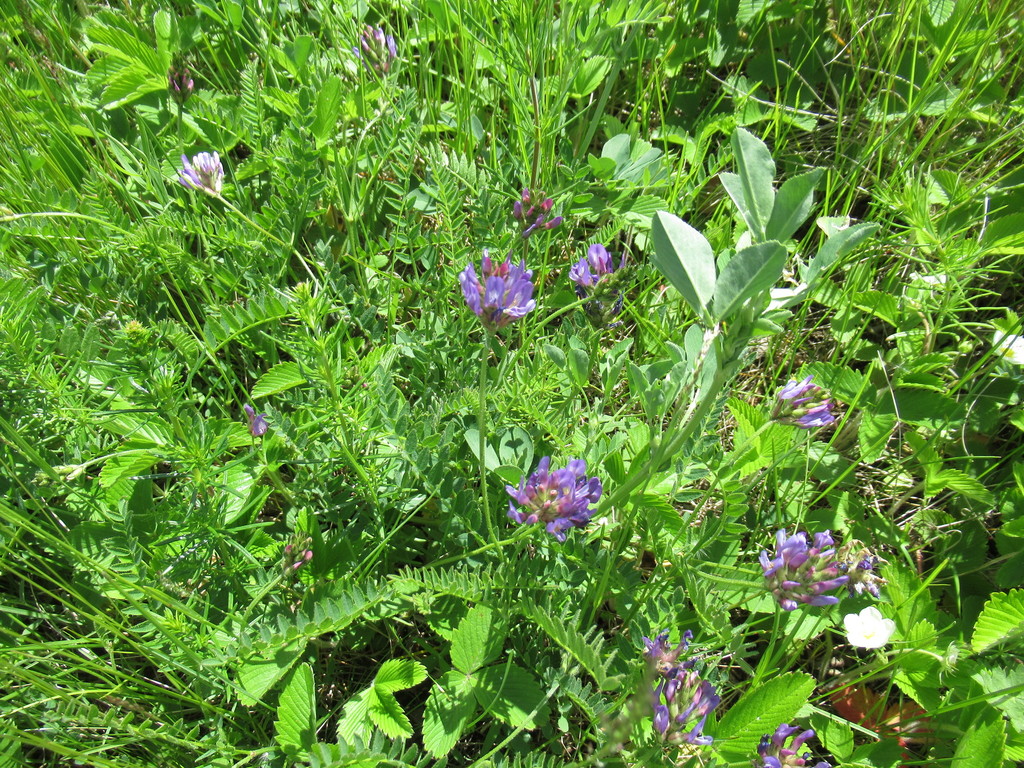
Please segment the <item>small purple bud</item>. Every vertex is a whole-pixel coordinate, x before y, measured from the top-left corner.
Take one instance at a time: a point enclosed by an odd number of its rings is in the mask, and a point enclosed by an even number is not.
[[[243,408],[247,416],[249,431],[254,438],[263,436],[267,431],[269,425],[266,420],[266,414],[256,414],[255,410],[248,404],[244,404]]]

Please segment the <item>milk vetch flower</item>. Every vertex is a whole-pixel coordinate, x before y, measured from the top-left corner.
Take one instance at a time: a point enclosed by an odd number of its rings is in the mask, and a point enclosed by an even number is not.
[[[583,528],[589,521],[602,492],[602,483],[597,477],[587,478],[585,460],[571,460],[566,468],[549,471],[551,457],[544,457],[538,464],[537,471],[521,481],[518,489],[508,484],[505,489],[515,502],[509,503],[508,517],[521,524],[545,523],[547,531],[560,541],[566,541],[566,531],[571,528]]]
[[[836,420],[831,411],[832,403],[828,395],[819,387],[811,382],[814,376],[810,375],[799,382],[791,380],[778,392],[772,418],[781,423],[793,425],[803,429],[811,429],[831,424]]]
[[[842,565],[837,557],[830,531],[814,534],[812,546],[808,544],[806,534],[798,532],[789,537],[783,528],[776,533],[776,556],[771,558],[766,550],[761,552],[760,561],[768,589],[773,593],[783,609],[789,611],[795,610],[801,603],[813,606],[833,605],[839,602],[839,597],[823,594],[849,582],[849,576],[841,573]]]
[[[249,431],[252,437],[260,437],[264,435],[269,427],[266,418],[266,414],[261,413],[257,414],[253,407],[246,403],[243,407],[247,418]]]
[[[611,256],[603,244],[593,244],[588,249],[587,256],[581,259],[570,268],[569,278],[574,283],[577,297],[587,300],[584,309],[590,321],[597,327],[609,327],[613,318],[622,310],[623,298],[620,288],[624,273],[622,269],[625,263],[625,255],[616,268]]]
[[[217,152],[211,153],[198,153],[190,162],[186,155],[181,155],[182,167],[179,171],[178,181],[186,188],[198,190],[214,196],[220,195],[223,187],[224,170]]]
[[[544,198],[542,194],[534,194],[526,187],[522,191],[521,199],[516,201],[513,205],[512,215],[520,224],[523,230],[521,235],[524,239],[528,238],[539,229],[552,230],[561,224],[563,219],[560,215],[549,219],[547,218],[553,206],[553,198]],[[533,197],[543,198],[538,202],[531,202]]]
[[[763,736],[757,748],[759,759],[753,763],[756,768],[801,768],[811,765],[809,761],[814,760],[809,751],[799,755],[800,749],[807,740],[815,737],[815,731],[808,729],[801,732],[799,727],[785,723],[778,727],[774,733]],[[831,768],[830,764],[824,761],[819,761],[810,768]],[[787,747],[786,742],[790,737],[794,737]]]
[[[361,33],[359,46],[351,49],[361,59],[369,71],[384,74],[388,73],[393,62],[397,57],[397,49],[394,36],[385,34],[383,29],[366,25]]]
[[[713,743],[713,737],[703,734],[703,729],[709,713],[719,705],[720,698],[712,685],[701,677],[695,669],[695,660],[689,659],[681,663],[677,660],[688,647],[692,632],[686,631],[678,645],[672,648],[667,631],[652,640],[644,636],[645,654],[654,676],[650,693],[653,710],[653,727],[663,741],[703,746]]]
[[[892,619],[884,618],[879,609],[873,606],[865,607],[859,614],[846,614],[843,620],[847,635],[847,639],[850,644],[862,648],[875,649],[881,648],[889,642],[895,630],[895,623]]]
[[[482,263],[482,281],[477,275],[473,265],[469,264],[459,277],[465,299],[471,310],[480,317],[486,327],[491,330],[500,328],[524,316],[536,307],[536,303],[532,298],[534,287],[531,281],[534,272],[525,268],[525,261],[517,265],[511,263],[511,254],[501,263],[493,262],[485,248]]]

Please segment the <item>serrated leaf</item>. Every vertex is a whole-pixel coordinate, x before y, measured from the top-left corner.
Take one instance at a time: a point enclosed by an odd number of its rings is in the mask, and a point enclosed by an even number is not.
[[[745,301],[771,288],[780,277],[785,266],[788,254],[782,245],[774,241],[769,241],[752,245],[737,252],[722,271],[717,280],[713,299],[714,317],[718,320],[728,319]]]
[[[301,373],[298,363],[294,362],[285,362],[275,366],[260,377],[252,391],[252,398],[256,399],[279,393],[306,383],[306,379]]]
[[[361,691],[351,698],[345,705],[337,726],[337,733],[339,738],[351,743],[355,738],[367,739],[372,729],[369,713],[370,700],[373,693],[373,687]]]
[[[958,768],[992,768],[1003,765],[1006,736],[1005,721],[990,710],[983,710],[983,714],[957,740],[957,747],[950,764]]]
[[[1021,646],[1021,636],[1024,631],[1024,590],[1015,589],[1007,593],[993,593],[983,608],[975,624],[971,644],[975,653],[980,653],[1000,643],[1005,643],[1012,648]]]
[[[495,660],[501,652],[505,637],[503,629],[494,619],[492,610],[486,605],[481,604],[474,607],[460,623],[452,637],[451,656],[454,666],[465,674],[472,674],[480,667]]]
[[[374,685],[379,691],[393,692],[414,687],[426,679],[427,675],[426,667],[417,661],[406,659],[395,659],[384,662],[375,677]]]
[[[863,412],[858,431],[858,438],[861,454],[861,461],[865,463],[871,463],[878,460],[882,455],[895,428],[897,420],[894,414],[882,415],[870,412]]]
[[[1024,733],[1024,668],[990,668],[978,670],[971,675],[981,686],[985,693],[992,695],[987,701],[1008,717],[1014,729],[1019,733]]]
[[[413,735],[411,722],[393,695],[374,687],[367,698],[367,711],[370,721],[390,738],[407,738]]]
[[[672,284],[699,317],[706,319],[708,306],[714,296],[716,276],[714,254],[710,244],[698,231],[674,215],[661,211],[654,216],[651,232],[653,246],[652,261],[659,270]]]
[[[423,719],[422,734],[424,748],[435,757],[442,757],[452,750],[471,720],[476,709],[476,701],[472,694],[471,679],[456,671],[450,671],[443,676],[440,681],[433,686],[427,701]]]
[[[783,241],[790,238],[809,216],[814,203],[814,191],[824,171],[821,167],[812,170],[789,179],[783,183],[777,193],[771,215],[765,230],[765,239]]]
[[[247,706],[255,706],[271,688],[291,667],[295,663],[306,646],[307,638],[297,638],[284,645],[267,650],[263,653],[251,655],[242,660],[237,672],[238,681],[241,688],[239,699]]]
[[[99,483],[102,488],[110,488],[120,480],[145,473],[155,464],[161,460],[158,456],[142,448],[134,449],[127,446],[128,450],[110,457],[105,462],[99,474]]]
[[[297,666],[281,693],[277,710],[276,739],[282,746],[300,749],[310,749],[315,741],[315,710],[313,673],[309,664],[304,663]]]
[[[473,691],[478,703],[491,714],[514,728],[534,729],[536,725],[534,718],[534,710],[542,707],[544,700],[544,692],[530,673],[513,664],[491,666],[479,670],[474,674],[475,682]]]
[[[730,708],[719,722],[714,736],[722,754],[727,760],[736,761],[749,759],[749,755],[754,753],[761,737],[766,733],[772,733],[779,724],[791,720],[807,701],[814,688],[814,680],[809,675],[801,673],[786,673],[746,693]]]
[[[992,492],[976,479],[959,470],[951,469],[944,469],[936,474],[934,481],[942,487],[987,505],[991,505],[994,500]]]

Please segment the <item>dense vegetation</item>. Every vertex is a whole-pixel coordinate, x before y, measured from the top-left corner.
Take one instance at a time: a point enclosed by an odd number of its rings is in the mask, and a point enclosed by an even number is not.
[[[0,766],[715,766],[1009,767],[1024,759],[1024,347],[1020,313],[1024,238],[1024,19],[1012,0],[909,0],[880,9],[865,0],[662,0],[340,3],[317,0],[139,0],[128,3],[11,1],[0,5],[0,142]]]

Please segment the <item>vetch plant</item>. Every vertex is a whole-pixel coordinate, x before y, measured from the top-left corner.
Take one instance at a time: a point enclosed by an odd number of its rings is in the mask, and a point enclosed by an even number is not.
[[[586,462],[581,459],[569,461],[567,468],[549,471],[551,457],[545,457],[540,460],[536,471],[521,481],[518,489],[510,485],[506,486],[506,490],[516,503],[509,503],[508,517],[518,523],[524,524],[544,523],[548,532],[561,542],[566,541],[566,531],[571,528],[584,528],[594,513],[592,506],[601,498],[602,485],[598,477],[586,477]]]
[[[186,155],[181,155],[182,167],[179,171],[178,181],[186,188],[201,191],[212,196],[219,197],[223,187],[224,170],[217,152],[211,154],[204,152],[198,154],[190,161]]]
[[[863,609],[857,614],[848,614],[844,616],[843,620],[848,642],[853,646],[869,649],[879,649],[887,644],[895,631],[895,622],[891,619],[885,618],[877,607],[870,606]]]
[[[388,73],[393,62],[397,57],[397,49],[394,37],[385,33],[383,29],[366,25],[361,33],[359,45],[351,49],[361,60],[369,71],[384,74]]]
[[[534,272],[525,268],[525,261],[517,265],[512,263],[510,254],[501,264],[493,261],[485,248],[483,255],[481,273],[484,280],[479,279],[471,262],[460,275],[460,281],[467,304],[474,313],[479,316],[487,329],[493,331],[523,317],[537,306],[532,297],[534,287],[531,281]]]
[[[513,204],[513,218],[520,222],[523,229],[521,236],[526,239],[539,229],[551,230],[560,225],[564,219],[560,216],[547,219],[553,205],[553,199],[548,197],[535,204],[531,202],[532,197],[530,189],[524,188],[520,199]],[[536,197],[544,197],[538,193]]]
[[[250,404],[246,404],[242,407],[245,412],[248,424],[250,435],[254,438],[261,437],[267,432],[268,424],[265,413],[257,414],[254,408]]]
[[[767,551],[762,551],[760,561],[768,588],[774,594],[783,610],[794,611],[801,603],[814,606],[834,605],[840,601],[838,597],[824,594],[847,583],[850,577],[842,572],[830,532],[826,531],[813,535],[813,545],[808,544],[806,534],[798,532],[788,538],[784,528],[776,533],[776,555],[772,559]]]
[[[663,741],[703,746],[711,744],[714,740],[712,736],[702,734],[709,713],[717,707],[721,700],[713,686],[694,670],[695,660],[691,659],[678,663],[679,657],[688,647],[693,632],[687,631],[678,645],[670,647],[668,631],[658,635],[654,640],[644,637],[645,654],[654,675],[650,694],[653,708],[653,727]]]
[[[791,379],[777,394],[777,401],[772,416],[774,420],[784,424],[790,424],[806,430],[822,427],[835,422],[835,417],[831,411],[832,404],[827,394],[819,387],[812,383],[813,376],[809,375],[800,382]]]
[[[570,268],[569,278],[574,283],[577,297],[587,300],[584,308],[588,318],[596,327],[607,327],[615,316],[621,312],[623,301],[620,285],[624,273],[622,269],[625,263],[624,255],[617,268],[614,264],[611,256],[603,244],[593,244],[588,249],[587,256],[581,259]]]
[[[830,764],[824,761],[820,761],[811,766],[809,761],[814,760],[810,752],[805,752],[801,755],[800,750],[806,741],[815,737],[815,730],[808,729],[801,732],[798,726],[785,723],[777,728],[774,734],[766,734],[762,739],[757,749],[759,760],[754,762],[755,768],[802,768],[806,765],[810,768],[831,768]],[[787,747],[786,741],[793,737]]]

